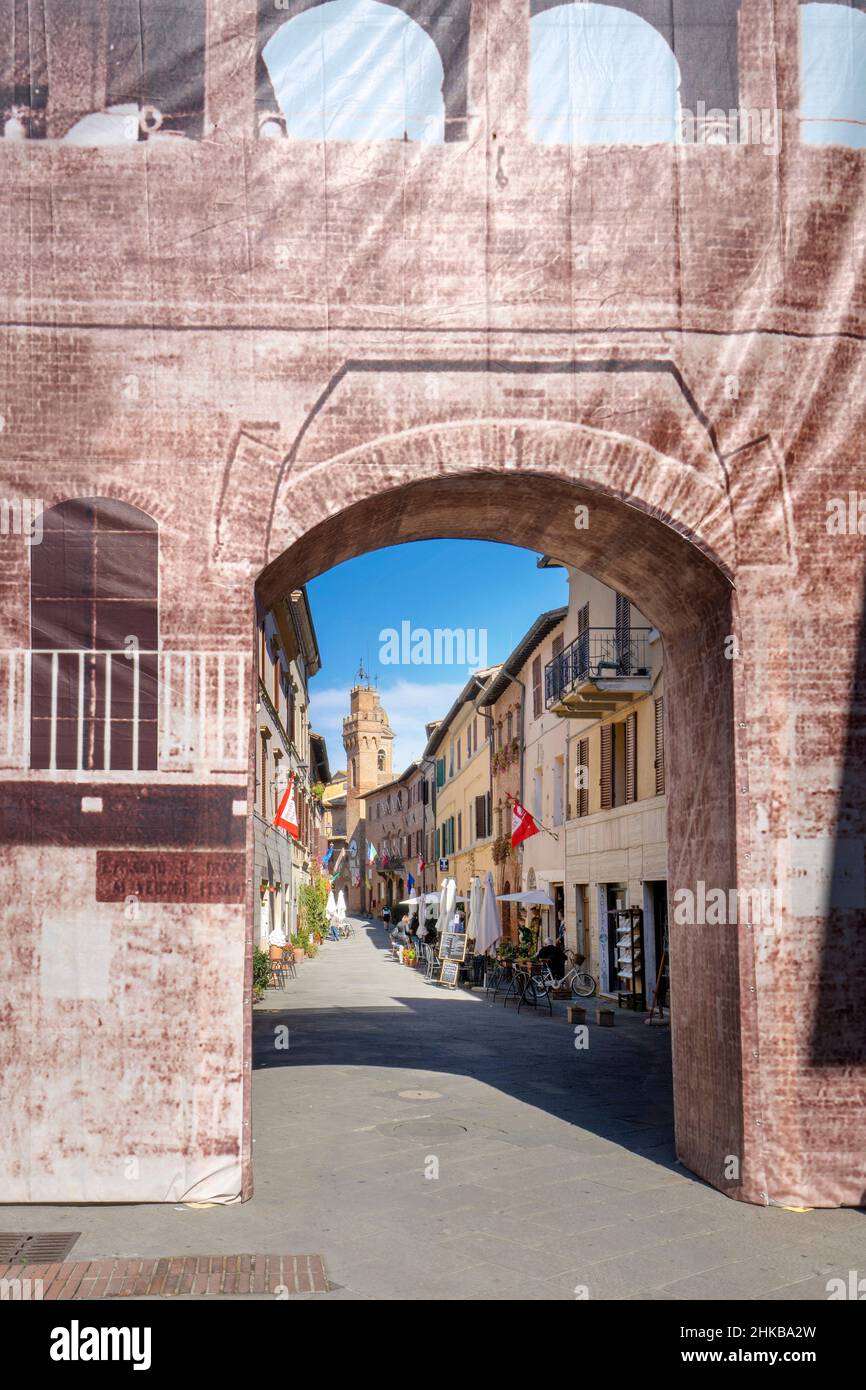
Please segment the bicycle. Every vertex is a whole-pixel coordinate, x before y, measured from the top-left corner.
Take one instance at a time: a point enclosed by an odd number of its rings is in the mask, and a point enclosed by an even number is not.
[[[585,958],[574,952],[569,952],[567,957],[569,968],[561,979],[556,979],[547,961],[541,962],[541,971],[532,977],[533,988],[540,994],[546,994],[550,991],[568,988],[575,997],[589,998],[596,992],[597,982],[591,974],[581,968]]]

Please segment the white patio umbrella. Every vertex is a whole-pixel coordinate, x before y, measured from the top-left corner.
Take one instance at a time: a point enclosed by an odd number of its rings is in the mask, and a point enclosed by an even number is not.
[[[466,922],[466,934],[477,941],[481,910],[483,893],[481,880],[479,876],[473,876],[470,884]]]
[[[496,901],[495,887],[492,872],[488,870],[485,877],[483,897],[475,942],[475,950],[478,955],[488,954],[500,938],[502,933]]]
[[[497,895],[497,901],[515,902],[527,905],[535,905],[552,907],[555,905],[552,899],[541,890],[529,890],[521,892]]]
[[[449,930],[450,922],[453,913],[456,900],[456,881],[448,877],[443,884],[440,895],[440,907],[439,914],[436,924],[436,932],[441,933]]]
[[[327,919],[330,921],[336,914],[337,908],[336,901],[332,890],[329,890],[325,911]]]
[[[345,921],[346,917],[346,904],[343,889],[339,890],[336,906],[336,916],[338,921]]]

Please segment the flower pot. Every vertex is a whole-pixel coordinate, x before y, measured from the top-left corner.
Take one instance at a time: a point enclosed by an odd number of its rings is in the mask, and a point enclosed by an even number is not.
[[[305,953],[303,949],[296,947],[293,950],[293,955],[295,963],[297,964],[305,959]]]

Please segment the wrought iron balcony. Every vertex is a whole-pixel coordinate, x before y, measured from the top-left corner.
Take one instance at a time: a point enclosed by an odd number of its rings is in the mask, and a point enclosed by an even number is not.
[[[559,714],[582,718],[589,718],[609,712],[649,691],[651,684],[651,658],[649,650],[650,628],[630,628],[626,631],[615,628],[588,628],[545,667],[545,707]]]

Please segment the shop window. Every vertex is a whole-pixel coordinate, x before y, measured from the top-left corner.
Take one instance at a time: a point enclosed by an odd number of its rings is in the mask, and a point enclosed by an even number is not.
[[[287,0],[278,8],[269,0],[259,0],[259,65],[257,99],[260,135],[309,140],[403,140],[434,144],[465,138],[470,0],[456,0],[447,7],[411,0],[399,4],[368,0],[325,0],[325,4],[301,0]]]
[[[31,766],[35,768],[155,770],[157,765],[158,667],[158,531],[156,522],[137,508],[109,499],[78,499],[59,504],[43,513],[43,542],[31,550]]]
[[[805,143],[866,148],[866,6],[840,3],[805,3],[800,6],[800,50],[801,54],[800,95],[801,138]]]

